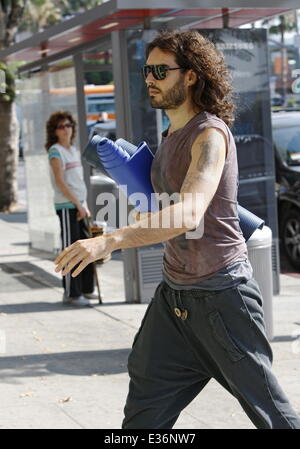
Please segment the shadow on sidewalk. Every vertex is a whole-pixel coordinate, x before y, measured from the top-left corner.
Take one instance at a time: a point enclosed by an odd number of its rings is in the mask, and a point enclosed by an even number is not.
[[[98,376],[116,374],[127,372],[127,358],[131,349],[116,349],[112,350],[88,351],[68,352],[14,356],[8,357],[2,356],[0,359],[0,378],[1,382],[14,383],[16,378],[27,377],[39,377],[46,376],[50,374],[61,374],[79,376]]]
[[[16,262],[0,263],[0,270],[7,274],[12,276],[16,280],[16,290],[20,290],[17,286],[20,283],[27,287],[31,289],[37,289],[53,287],[61,287],[62,283],[60,279],[46,271],[36,265],[26,261],[19,261],[21,262]],[[10,288],[11,291],[11,285]]]
[[[42,301],[38,302],[26,302],[22,303],[8,304],[0,305],[0,313],[11,314],[29,313],[48,312],[73,310],[77,310],[90,309],[90,307],[83,307],[85,308],[69,305],[63,305],[61,301],[55,302],[51,302]]]
[[[282,245],[280,245],[280,270],[281,274],[285,274],[287,275],[296,277],[300,277],[300,273],[299,270],[292,266],[287,257],[282,247]]]
[[[130,305],[134,306],[139,303],[127,303],[124,301],[114,301],[108,300],[108,302],[99,304],[97,299],[96,301],[90,300],[90,306],[84,307],[73,306],[69,304],[65,305],[60,301],[54,302],[49,300],[49,302],[45,301],[26,302],[22,303],[6,304],[0,304],[0,313],[11,315],[10,314],[30,313],[49,312],[75,310],[81,311],[86,310],[93,308],[97,311],[101,311],[102,308],[108,307],[108,308],[117,306]],[[105,301],[106,297],[102,300]]]

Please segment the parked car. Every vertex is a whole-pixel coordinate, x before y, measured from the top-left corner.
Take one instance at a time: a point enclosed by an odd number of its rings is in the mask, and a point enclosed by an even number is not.
[[[271,101],[271,105],[274,106],[278,106],[276,107],[280,106],[279,107],[284,105],[284,98],[280,95],[278,94],[273,97],[272,97]]]
[[[280,110],[272,113],[273,145],[274,143],[276,174],[276,188],[278,203],[278,215],[279,233],[282,250],[293,267],[300,271],[300,110],[290,110]]]

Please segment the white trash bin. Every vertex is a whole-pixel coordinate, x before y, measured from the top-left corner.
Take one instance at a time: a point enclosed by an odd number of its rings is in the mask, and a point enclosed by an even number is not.
[[[255,231],[247,242],[249,260],[253,268],[253,276],[257,282],[261,291],[263,299],[263,306],[267,337],[270,342],[273,338],[273,284],[272,261],[272,232],[270,228],[264,225],[263,228]]]

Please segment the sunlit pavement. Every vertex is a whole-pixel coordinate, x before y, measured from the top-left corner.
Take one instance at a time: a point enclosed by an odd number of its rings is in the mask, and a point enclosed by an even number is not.
[[[98,268],[103,304],[93,303],[93,307],[77,308],[62,305],[61,277],[55,273],[53,262],[42,254],[30,254],[24,201],[18,212],[8,215],[0,214],[0,393],[1,397],[0,412],[0,429],[27,428],[73,429],[88,428],[102,428],[107,429],[120,428],[128,386],[127,359],[133,339],[148,304],[125,304],[122,256],[120,252],[115,253],[111,261]],[[274,371],[295,409],[300,412],[300,300],[299,296],[300,286],[299,272],[280,275],[281,288],[280,295],[273,297],[274,338],[271,343],[274,355]],[[235,398],[212,380],[201,393],[182,413],[174,427],[180,429],[254,428]]]

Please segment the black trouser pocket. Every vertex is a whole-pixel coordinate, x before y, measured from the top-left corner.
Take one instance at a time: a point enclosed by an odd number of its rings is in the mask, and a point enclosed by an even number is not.
[[[153,304],[154,298],[152,298],[145,312],[144,316],[142,320],[139,328],[135,336],[132,344],[132,348],[133,348],[142,330],[149,312],[151,307]]]
[[[239,361],[241,359],[246,355],[239,349],[230,336],[228,332],[221,316],[219,312],[216,310],[209,314],[209,320],[212,330],[214,336],[218,342],[227,353],[230,358],[233,362]]]

